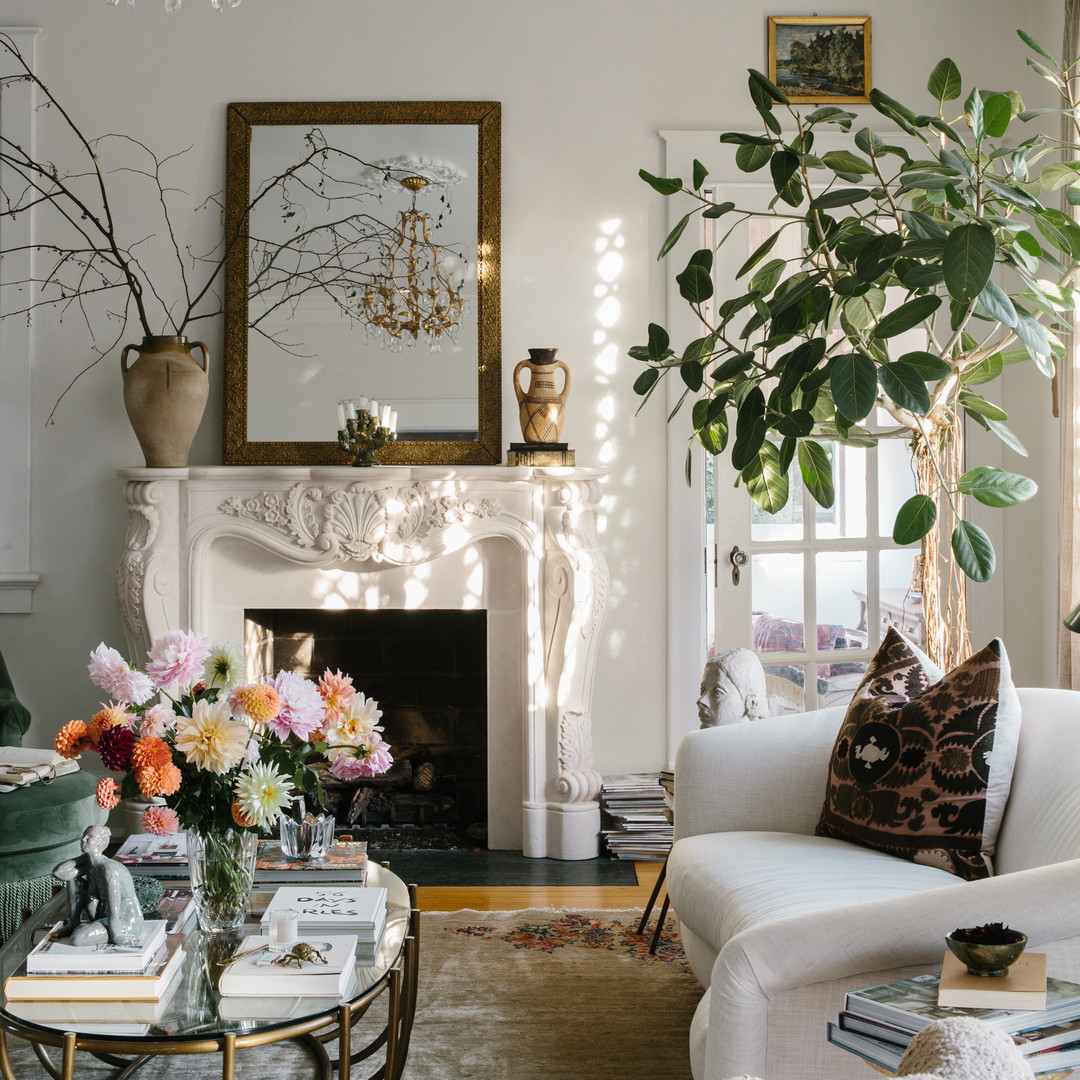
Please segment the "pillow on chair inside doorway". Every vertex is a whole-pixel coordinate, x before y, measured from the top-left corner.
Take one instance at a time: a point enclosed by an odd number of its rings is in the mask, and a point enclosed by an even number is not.
[[[991,858],[1009,791],[1019,732],[1020,708],[1003,642],[996,639],[944,676],[902,635],[891,626],[849,705],[831,754],[826,798],[816,832],[940,868],[969,880],[990,876]]]

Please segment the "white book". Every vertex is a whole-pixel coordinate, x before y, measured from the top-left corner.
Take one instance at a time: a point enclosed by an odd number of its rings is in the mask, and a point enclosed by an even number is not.
[[[27,956],[26,967],[28,974],[84,973],[142,973],[153,961],[165,940],[167,921],[163,919],[144,921],[138,946],[117,945],[107,942],[91,945],[74,945],[68,937],[45,936]]]
[[[298,912],[298,928],[301,933],[347,931],[354,933],[362,940],[373,941],[385,918],[387,891],[384,887],[314,885],[310,886],[282,886],[277,889],[261,919],[261,924],[264,929],[270,926],[271,914],[274,910],[290,909]]]
[[[269,936],[247,936],[237,950],[237,955],[254,950],[251,954],[224,968],[219,981],[219,989],[222,996],[258,996],[262,997],[323,996],[341,995],[354,977],[355,935],[313,935],[308,943],[320,952],[327,963],[304,961],[300,967],[280,962],[279,955],[269,951]]]
[[[0,746],[0,783],[8,790],[30,784],[40,780],[48,781],[58,776],[79,770],[79,763],[75,760],[62,757],[55,750],[26,747]]]

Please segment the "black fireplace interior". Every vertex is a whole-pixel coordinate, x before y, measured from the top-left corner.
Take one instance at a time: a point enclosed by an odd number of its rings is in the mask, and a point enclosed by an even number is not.
[[[384,739],[392,745],[396,764],[383,776],[344,783],[322,772],[328,800],[337,818],[338,830],[369,841],[376,849],[486,847],[487,809],[487,618],[483,610],[366,610],[250,609],[246,610],[246,649],[260,676],[290,669],[317,680],[326,668],[351,675],[356,689],[379,702]]]

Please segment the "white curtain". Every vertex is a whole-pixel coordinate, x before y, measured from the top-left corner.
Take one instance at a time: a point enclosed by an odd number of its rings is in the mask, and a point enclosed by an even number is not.
[[[1080,601],[1080,554],[1076,547],[1080,534],[1080,415],[1080,375],[1077,368],[1077,312],[1072,312],[1067,355],[1060,363],[1057,379],[1057,401],[1061,419],[1060,550],[1060,580],[1059,621]],[[1066,629],[1059,624],[1058,670],[1059,686],[1080,690],[1080,635]],[[1080,0],[1064,0],[1063,66],[1068,66],[1080,53]],[[1062,117],[1062,138],[1066,144],[1075,145],[1078,139],[1070,117]],[[1079,207],[1066,206],[1066,210],[1076,218]]]

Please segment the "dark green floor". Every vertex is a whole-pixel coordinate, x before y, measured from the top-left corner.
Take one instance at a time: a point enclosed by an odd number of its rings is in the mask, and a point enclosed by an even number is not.
[[[580,886],[631,886],[637,883],[633,863],[603,857],[590,860],[570,861],[525,858],[521,852],[501,851],[424,850],[380,851],[374,847],[369,850],[369,858],[387,863],[398,877],[421,886],[518,886],[541,885]]]

